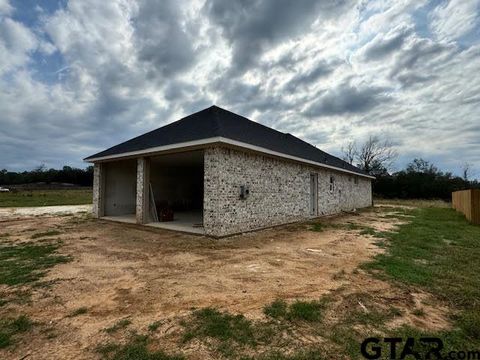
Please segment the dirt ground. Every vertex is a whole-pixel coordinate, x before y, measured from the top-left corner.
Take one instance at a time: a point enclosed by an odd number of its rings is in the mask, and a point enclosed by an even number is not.
[[[17,219],[22,220],[26,217],[39,216],[43,216],[62,215],[73,214],[91,211],[93,205],[63,205],[61,206],[52,206],[30,207],[12,207],[0,208],[0,223],[6,220],[10,220]]]
[[[31,299],[25,303],[10,303],[0,308],[0,314],[19,313],[28,315],[37,324],[30,335],[21,339],[12,347],[0,351],[0,359],[99,359],[94,347],[109,340],[104,330],[120,319],[129,318],[132,322],[131,328],[144,332],[152,321],[161,321],[161,326],[155,336],[168,345],[169,335],[179,331],[178,319],[189,314],[192,308],[215,307],[255,319],[263,318],[262,307],[276,299],[317,299],[330,292],[339,306],[366,308],[362,303],[345,303],[346,295],[367,290],[379,305],[392,305],[405,310],[405,314],[395,319],[391,326],[398,326],[405,323],[428,329],[440,329],[448,327],[447,310],[433,301],[428,293],[418,292],[412,293],[375,278],[357,267],[382,251],[377,239],[369,235],[360,235],[358,230],[330,227],[321,232],[312,231],[309,224],[288,225],[218,240],[197,236],[91,219],[82,214],[66,216],[38,216],[1,220],[1,232],[8,232],[12,241],[43,241],[30,239],[33,233],[55,229],[62,232],[56,237],[64,242],[59,252],[73,256],[74,261],[54,266],[43,280],[43,286],[30,287]],[[356,214],[346,214],[322,220],[334,224],[364,224],[380,231],[394,231],[400,220],[385,216],[389,212],[373,209]],[[194,344],[184,349],[186,355],[194,359],[206,358]],[[428,322],[410,312],[420,305],[428,315]],[[82,316],[68,317],[72,312],[85,306],[89,311]],[[6,293],[13,289],[2,284],[0,292]]]

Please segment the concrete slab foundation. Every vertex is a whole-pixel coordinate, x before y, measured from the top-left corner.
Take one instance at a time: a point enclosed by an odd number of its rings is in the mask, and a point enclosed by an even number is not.
[[[202,225],[202,212],[179,212],[175,213],[174,220],[167,222],[151,222],[143,225],[151,227],[184,232],[189,233],[203,235],[205,234],[204,229]],[[112,216],[105,216],[100,219],[124,223],[134,224],[137,223],[135,214],[130,215]]]

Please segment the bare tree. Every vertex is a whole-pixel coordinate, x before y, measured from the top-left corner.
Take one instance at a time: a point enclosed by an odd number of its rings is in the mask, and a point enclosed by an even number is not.
[[[468,182],[472,174],[472,164],[468,162],[466,162],[463,164],[462,171],[462,175],[465,182]]]
[[[343,155],[342,159],[350,164],[353,164],[355,160],[357,155],[357,151],[356,142],[354,141],[350,141],[350,142],[343,146],[342,147],[341,152],[342,150]]]
[[[397,153],[394,149],[390,141],[386,140],[382,141],[376,136],[370,136],[368,140],[361,146],[356,157],[359,167],[370,174],[379,174],[390,169],[397,157]]]

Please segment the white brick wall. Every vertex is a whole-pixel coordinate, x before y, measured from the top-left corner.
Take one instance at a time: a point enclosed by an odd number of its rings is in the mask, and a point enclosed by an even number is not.
[[[103,195],[104,187],[104,177],[103,164],[99,163],[94,164],[93,185],[93,200],[92,213],[94,217],[99,218],[103,216],[104,211],[103,207],[104,207],[103,203],[104,193]]]
[[[358,185],[354,180],[355,176],[343,173],[259,155],[220,147],[213,147],[205,150],[204,223],[206,235],[221,236],[310,218],[310,173],[318,173],[318,215],[333,214],[344,210],[371,206],[371,180],[362,177],[358,177]],[[246,200],[240,199],[240,185],[248,185],[251,193]],[[335,191],[330,193],[330,175],[335,177]]]
[[[148,186],[150,174],[149,173],[150,164],[149,159],[143,158],[137,158],[137,171],[136,178],[137,176],[136,195],[136,222],[140,224],[144,224],[149,222],[149,216],[148,212],[149,204],[149,188]]]

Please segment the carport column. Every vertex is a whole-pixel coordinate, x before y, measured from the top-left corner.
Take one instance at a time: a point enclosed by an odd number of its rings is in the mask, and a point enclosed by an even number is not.
[[[145,158],[138,158],[137,161],[137,182],[136,205],[136,222],[139,224],[144,224],[149,222],[149,193],[150,171],[150,164],[149,159]]]
[[[92,212],[94,217],[99,218],[104,216],[104,192],[105,176],[104,165],[101,163],[94,163],[93,194],[93,203]]]

